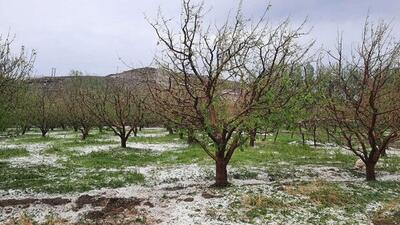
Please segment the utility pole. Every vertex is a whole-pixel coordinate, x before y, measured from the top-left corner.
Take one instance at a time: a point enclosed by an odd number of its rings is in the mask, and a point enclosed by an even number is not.
[[[51,77],[55,77],[56,75],[56,68],[52,67],[54,68],[51,68]]]

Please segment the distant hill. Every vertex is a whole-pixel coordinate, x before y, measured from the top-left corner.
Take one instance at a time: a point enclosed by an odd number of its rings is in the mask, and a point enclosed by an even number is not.
[[[79,78],[89,80],[98,81],[110,79],[120,79],[133,85],[143,84],[146,82],[158,82],[162,80],[161,74],[158,69],[150,67],[143,67],[145,68],[140,68],[128,70],[120,73],[111,74],[104,76],[82,76]],[[32,78],[28,80],[28,83],[32,85],[42,86],[45,85],[50,89],[55,90],[60,90],[64,88],[66,84],[70,82],[75,76],[60,76],[58,77],[46,77]]]

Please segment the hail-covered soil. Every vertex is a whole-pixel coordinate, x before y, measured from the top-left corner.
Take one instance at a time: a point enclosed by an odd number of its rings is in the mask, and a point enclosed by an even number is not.
[[[13,168],[27,168],[38,165],[68,169],[71,165],[88,166],[77,169],[82,175],[94,173],[108,173],[141,174],[144,178],[144,182],[123,184],[118,187],[98,187],[83,191],[74,191],[62,193],[41,191],[18,187],[0,190],[0,224],[19,224],[23,220],[35,221],[40,224],[268,224],[398,224],[400,212],[400,175],[397,169],[378,171],[378,183],[369,183],[364,181],[363,172],[352,168],[353,159],[341,161],[329,151],[326,151],[328,147],[339,148],[328,144],[320,146],[316,149],[309,147],[310,155],[298,157],[298,161],[285,157],[279,149],[268,150],[263,144],[247,150],[256,152],[261,156],[268,155],[268,159],[278,158],[278,163],[260,163],[257,158],[249,160],[250,153],[239,153],[243,160],[235,159],[228,168],[230,186],[222,189],[212,187],[215,175],[213,162],[204,163],[185,151],[189,146],[172,136],[169,141],[163,140],[169,135],[162,129],[152,129],[137,136],[151,139],[145,141],[132,138],[128,144],[127,154],[132,151],[140,150],[138,154],[154,155],[154,161],[146,164],[109,166],[105,160],[105,165],[79,164],[69,163],[80,157],[87,157],[100,153],[108,154],[116,151],[117,143],[100,144],[98,140],[110,141],[116,138],[112,136],[100,134],[92,139],[96,142],[85,144],[75,141],[72,147],[69,141],[80,137],[65,131],[54,132],[47,141],[30,143],[19,140],[0,140],[0,149],[11,149],[24,148],[29,152],[29,156],[8,158],[1,161]],[[317,163],[311,160],[315,151],[320,151],[329,161]],[[160,154],[173,154],[170,159],[178,163],[159,161]],[[51,148],[59,149],[53,154],[48,153]],[[108,179],[105,175],[97,179]],[[344,153],[341,157],[351,157]],[[199,151],[195,148],[190,151]],[[185,162],[184,157],[189,157]]]
[[[11,158],[3,160],[0,160],[9,163],[11,166],[16,167],[26,167],[39,165],[58,166],[57,161],[60,158],[53,156],[47,156],[41,153],[50,146],[47,144],[0,144],[0,151],[2,151],[2,149],[18,149],[22,148],[27,150],[29,154],[28,156],[16,157]]]

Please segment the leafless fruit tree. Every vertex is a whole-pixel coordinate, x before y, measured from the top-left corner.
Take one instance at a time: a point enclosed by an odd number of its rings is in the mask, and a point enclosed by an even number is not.
[[[331,118],[336,122],[341,138],[340,142],[344,145],[362,160],[366,166],[366,179],[369,181],[376,179],[375,171],[375,167],[382,154],[388,146],[399,138],[400,121],[399,117],[400,109],[400,102],[398,98],[399,88],[400,45],[399,41],[392,38],[390,34],[390,26],[383,22],[376,25],[368,24],[368,18],[363,30],[362,40],[358,47],[353,51],[350,59],[346,59],[343,49],[343,43],[341,38],[339,39],[336,53],[329,52],[331,59],[330,65],[332,80],[331,84],[326,92],[327,102],[327,110]]]
[[[79,129],[82,135],[81,137],[84,141],[89,134],[90,129],[98,124],[98,119],[88,111],[87,107],[83,107],[83,100],[86,89],[90,87],[91,77],[83,77],[83,73],[79,71],[71,71],[71,76],[73,76],[70,82],[68,82],[65,86],[63,94],[63,101],[65,105],[67,112],[67,117],[70,124]]]
[[[137,129],[140,124],[143,117],[144,107],[144,101],[141,90],[137,88],[135,84],[126,81],[122,78],[106,78],[103,82],[99,82],[86,90],[84,94],[82,94],[83,102],[88,111],[104,124],[108,126],[116,135],[120,137],[121,143],[121,147],[126,148],[127,141],[132,132],[137,132]]]
[[[198,5],[191,4],[190,1],[183,1],[180,26],[176,31],[169,20],[160,15],[157,20],[150,22],[163,48],[163,53],[157,60],[161,75],[165,79],[149,86],[151,93],[160,114],[179,127],[186,127],[205,134],[192,137],[216,163],[216,172],[215,185],[221,187],[228,186],[227,166],[235,151],[246,139],[243,135],[245,122],[257,108],[264,107],[263,103],[274,101],[265,96],[272,92],[278,93],[286,78],[290,77],[293,67],[298,64],[308,48],[301,48],[296,41],[303,35],[302,26],[291,29],[287,20],[273,28],[266,20],[267,9],[256,22],[243,17],[240,8],[233,18],[229,18],[221,25],[207,25],[202,4]]]

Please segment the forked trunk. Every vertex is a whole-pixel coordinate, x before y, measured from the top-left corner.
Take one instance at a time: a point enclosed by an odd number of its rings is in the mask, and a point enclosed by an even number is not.
[[[122,148],[126,148],[127,147],[126,143],[127,145],[127,138],[123,136],[120,136],[121,142],[121,146]]]
[[[366,180],[369,181],[375,181],[376,179],[375,167],[376,163],[372,162],[368,162],[367,160],[366,167]]]
[[[227,164],[225,161],[223,152],[218,152],[216,156],[216,171],[215,186],[218,187],[224,187],[228,186],[229,182],[228,184],[227,168]]]
[[[42,137],[45,137],[48,131],[48,129],[43,128],[39,129],[41,130]]]

